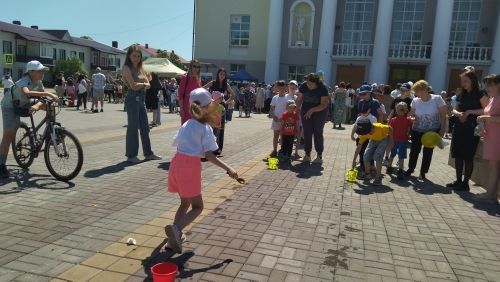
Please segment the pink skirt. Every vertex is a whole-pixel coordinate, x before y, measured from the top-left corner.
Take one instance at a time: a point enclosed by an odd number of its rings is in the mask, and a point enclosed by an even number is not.
[[[179,194],[181,198],[192,198],[201,195],[201,166],[200,157],[196,157],[185,155],[180,153],[176,153],[170,165],[168,176],[168,192]]]

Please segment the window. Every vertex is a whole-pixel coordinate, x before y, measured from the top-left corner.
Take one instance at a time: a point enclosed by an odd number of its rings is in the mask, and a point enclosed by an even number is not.
[[[53,60],[57,60],[57,49],[55,48],[53,48],[53,55],[52,56]]]
[[[115,66],[119,68],[121,67],[121,63],[120,58],[115,58]]]
[[[99,64],[99,57],[97,52],[92,52],[92,64],[96,66],[100,65]]]
[[[50,52],[50,45],[45,43],[40,43],[40,56],[43,57],[48,58],[52,58],[53,53],[52,55]]]
[[[342,43],[365,44],[372,44],[372,36],[375,24],[374,19],[375,7],[374,0],[346,0],[345,5],[345,11],[342,35]]]
[[[114,57],[112,56],[108,56],[107,63],[108,66],[114,66]]]
[[[425,0],[396,0],[394,5],[391,38],[391,43],[398,45],[421,45],[424,19]]]
[[[231,64],[230,67],[230,75],[234,75],[235,74],[239,71],[241,70],[245,70],[245,65],[243,64]]]
[[[289,41],[289,47],[309,48],[312,47],[313,30],[314,22],[315,11],[314,4],[309,0],[303,0],[301,1],[297,1],[291,6],[290,13]]]
[[[62,49],[59,49],[59,60],[66,60],[66,50]]]
[[[16,48],[16,55],[22,56],[26,56],[26,49],[27,51],[26,45],[17,45]]]
[[[306,68],[307,67],[303,66],[290,65],[288,68],[288,72],[287,76],[288,80],[295,80],[299,82],[303,81],[304,76],[308,73],[306,73]]]
[[[70,51],[70,58],[76,58],[77,56],[77,52],[75,51]]]
[[[79,52],[79,55],[78,53],[80,61],[83,63],[85,62],[85,53],[83,52]]]
[[[249,44],[250,19],[250,15],[241,15],[235,16],[231,16],[230,41],[230,46],[248,46]]]
[[[105,54],[101,53],[100,56],[100,61],[99,59],[100,65],[101,66],[107,66],[108,64],[108,58],[107,54]]]
[[[3,41],[3,53],[12,54],[12,42],[8,41]]]
[[[481,8],[481,0],[455,0],[454,3],[452,23],[451,31],[450,36],[450,46],[470,46],[477,43],[477,39],[479,28],[479,20]]]

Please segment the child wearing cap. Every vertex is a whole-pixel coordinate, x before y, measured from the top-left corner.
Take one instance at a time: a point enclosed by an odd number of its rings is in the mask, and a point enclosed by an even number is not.
[[[297,131],[298,123],[299,118],[296,112],[296,106],[295,101],[291,100],[287,102],[286,110],[288,110],[282,114],[281,121],[281,139],[282,143],[281,147],[283,156],[284,156],[286,161],[290,161],[291,156],[293,148],[294,139]]]
[[[370,164],[371,161],[375,161],[377,174],[373,182],[374,185],[381,185],[382,181],[382,163],[385,150],[389,142],[389,139],[392,134],[391,128],[387,125],[380,123],[373,123],[367,118],[360,118],[352,130],[359,136],[359,141],[353,159],[353,169],[355,166],[357,157],[360,152],[363,145],[369,140],[366,150],[363,155],[363,159],[365,171],[364,175],[360,175],[360,177],[368,180],[371,178],[370,171],[371,171]],[[354,139],[354,134],[352,133],[350,138]]]
[[[396,105],[396,110],[397,116],[390,119],[389,124],[392,129],[393,134],[391,140],[391,144],[393,144],[388,163],[387,174],[391,174],[393,170],[392,168],[392,164],[395,156],[398,155],[399,163],[399,168],[397,174],[397,179],[403,179],[404,175],[404,160],[407,156],[407,146],[409,138],[409,134],[412,124],[411,120],[407,115],[408,111],[408,107],[405,102],[401,102]]]
[[[43,102],[33,103],[30,97],[47,97],[55,101],[60,100],[57,95],[45,91],[42,81],[44,77],[44,73],[49,69],[38,61],[29,61],[26,67],[27,71],[10,89],[3,97],[1,103],[1,107],[3,126],[3,134],[0,149],[0,178],[7,178],[11,175],[6,166],[6,162],[12,140],[14,140],[17,129],[21,124],[19,112],[15,112],[15,108],[21,109],[25,110],[25,114],[31,114],[39,110],[45,110]]]
[[[273,150],[270,155],[270,157],[277,157],[278,154],[277,149],[279,141],[280,134],[281,128],[282,115],[287,109],[287,101],[294,101],[294,96],[285,94],[287,89],[286,84],[284,80],[280,80],[276,82],[276,89],[278,94],[273,97],[271,101],[271,111],[273,120],[271,126],[271,130],[272,128],[274,134],[273,137]]]
[[[183,235],[181,231],[198,217],[201,213],[203,209],[203,202],[201,194],[201,165],[200,158],[204,157],[208,160],[226,171],[230,177],[237,178],[238,174],[234,169],[216,157],[213,152],[218,149],[215,136],[209,123],[213,121],[214,115],[220,115],[213,109],[214,103],[209,92],[202,88],[197,88],[191,92],[189,98],[191,118],[183,124],[175,136],[173,145],[177,147],[177,151],[171,162],[168,175],[168,191],[179,194],[181,201],[180,205],[176,213],[173,224],[165,226],[165,232],[169,239],[167,246],[177,253],[182,253],[182,241]],[[191,206],[191,211],[187,211]]]

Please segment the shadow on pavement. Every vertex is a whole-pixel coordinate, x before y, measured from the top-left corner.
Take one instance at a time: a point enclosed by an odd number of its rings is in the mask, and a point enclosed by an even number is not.
[[[163,162],[158,165],[158,168],[165,170],[167,170],[168,171],[170,167],[170,161],[166,162]]]
[[[127,162],[128,161],[122,161],[122,162],[105,167],[93,170],[89,170],[85,172],[84,177],[91,178],[96,178],[106,174],[110,174],[117,173],[123,170],[127,167],[135,165],[135,164]]]
[[[295,172],[298,178],[307,179],[312,177],[321,176],[324,169],[321,164],[317,164],[305,162],[301,162],[301,163],[294,165],[290,166],[290,171]]]
[[[354,192],[361,195],[368,195],[376,193],[386,193],[391,192],[394,190],[388,186],[384,185],[382,185],[376,186],[368,182],[361,182],[363,183],[358,182],[359,189],[354,189]]]
[[[221,262],[207,267],[195,269],[191,269],[185,266],[189,259],[190,259],[196,254],[192,251],[185,252],[178,256],[174,257],[175,253],[168,249],[164,249],[165,244],[166,244],[168,240],[167,238],[155,248],[149,257],[144,259],[142,263],[144,271],[148,276],[143,281],[153,281],[151,270],[151,267],[158,263],[164,262],[168,262],[175,263],[178,267],[178,274],[177,278],[183,279],[193,277],[193,275],[197,273],[206,272],[213,269],[217,269],[222,267],[226,264],[230,263],[234,260],[228,259]]]
[[[459,192],[455,194],[457,194],[465,201],[471,203],[475,209],[476,209],[484,211],[490,215],[500,217],[500,205],[497,203],[489,203],[475,198],[475,194],[469,193],[471,192],[467,192],[463,191],[465,192]]]
[[[5,185],[9,183],[16,182],[17,185],[18,186],[10,190],[0,190],[0,194],[7,194],[18,193],[26,189],[32,188],[52,190],[60,190],[69,189],[75,187],[75,184],[72,182],[64,182],[54,179],[52,175],[46,174],[30,174],[28,170],[23,169],[16,167],[13,169],[9,169],[11,174],[10,178],[4,179],[0,179],[0,187]]]
[[[447,188],[441,185],[436,184],[428,180],[419,181],[414,177],[410,177],[408,182],[409,182],[413,189],[418,193],[426,195],[441,194],[449,194],[453,193],[451,188]]]

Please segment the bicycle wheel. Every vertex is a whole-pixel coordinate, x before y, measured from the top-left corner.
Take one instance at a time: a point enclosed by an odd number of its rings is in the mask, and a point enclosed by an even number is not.
[[[12,142],[12,148],[14,157],[18,165],[22,168],[26,169],[30,167],[34,160],[33,148],[32,147],[33,143],[30,139],[29,131],[29,127],[23,121],[20,125],[16,132],[16,136]]]
[[[67,182],[77,176],[82,167],[83,161],[83,151],[78,139],[70,132],[56,126],[56,146],[55,148],[52,139],[47,140],[44,152],[44,158],[49,172],[58,180]]]

